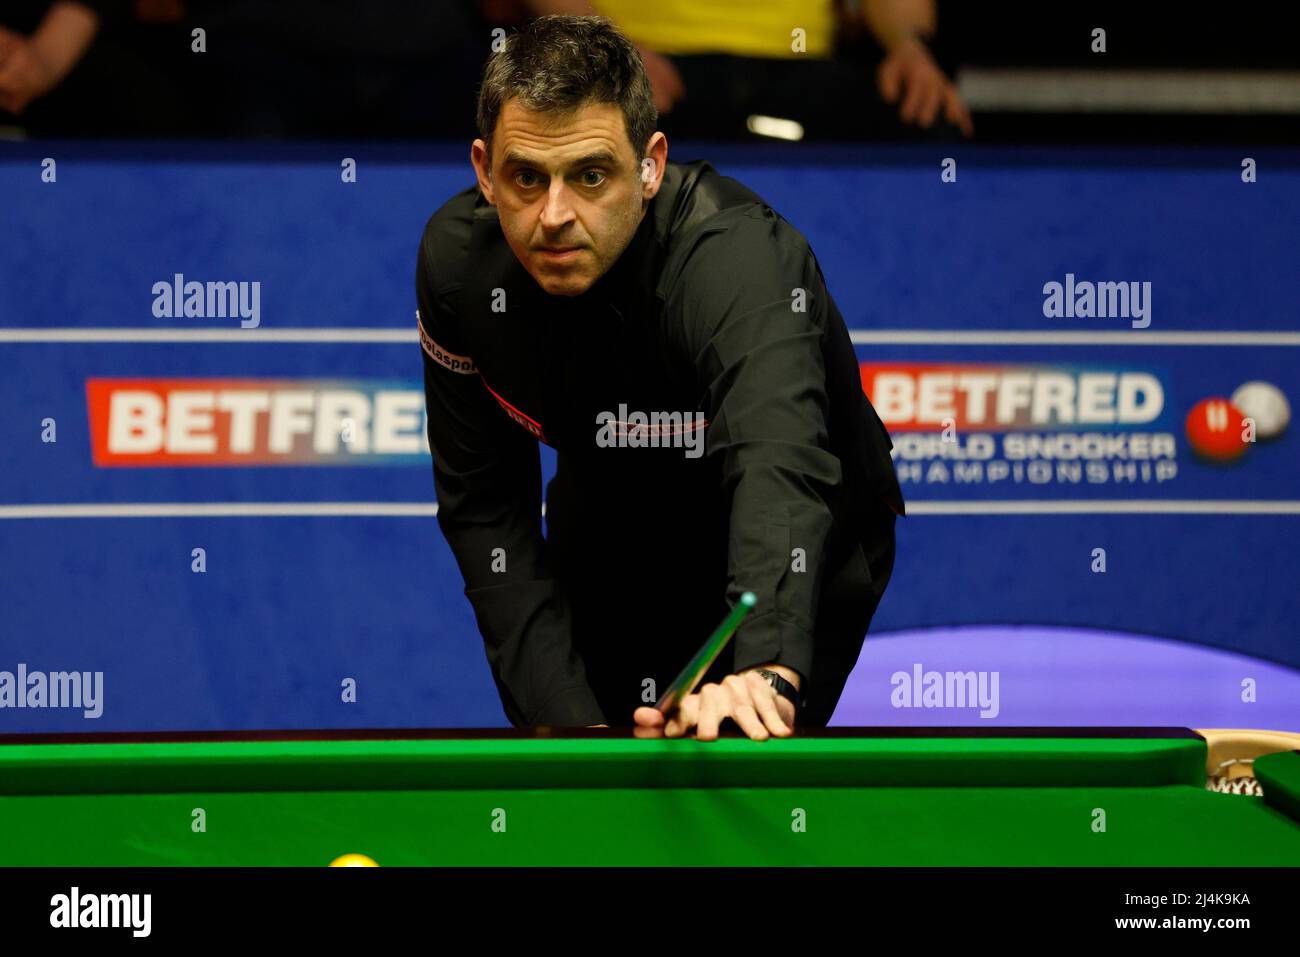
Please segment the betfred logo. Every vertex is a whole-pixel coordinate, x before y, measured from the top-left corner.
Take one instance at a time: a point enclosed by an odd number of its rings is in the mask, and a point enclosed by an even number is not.
[[[1142,426],[1157,420],[1164,409],[1164,390],[1157,376],[1138,370],[1076,368],[1068,366],[1030,366],[995,364],[922,364],[860,363],[862,385],[881,419],[893,431],[939,431],[947,427],[988,432],[1028,430]]]
[[[391,464],[404,458],[421,465],[428,453],[423,392],[415,382],[228,379],[90,379],[87,384],[93,460],[96,466],[217,466]]]

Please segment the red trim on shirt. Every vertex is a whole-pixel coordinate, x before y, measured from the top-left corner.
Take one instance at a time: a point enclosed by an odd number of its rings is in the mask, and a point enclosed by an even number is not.
[[[514,421],[535,437],[549,445],[549,441],[545,437],[542,425],[515,407],[490,387],[480,373],[480,379],[484,386]]]

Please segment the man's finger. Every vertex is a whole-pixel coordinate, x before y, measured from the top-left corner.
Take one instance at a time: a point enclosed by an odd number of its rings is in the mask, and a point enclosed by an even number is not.
[[[655,739],[664,737],[664,727],[666,723],[666,716],[656,708],[643,706],[635,710],[633,716],[633,736],[638,739]]]
[[[957,126],[967,138],[973,135],[973,122],[969,112],[956,89],[950,87],[946,99],[945,114],[950,122]]]
[[[766,680],[756,673],[751,672],[751,676],[756,679],[758,683],[762,685],[761,689],[756,688],[751,695],[752,700],[759,716],[771,733],[781,736],[789,735],[793,732],[781,717],[773,690]]]
[[[701,689],[699,714],[695,723],[697,732],[696,737],[700,740],[715,740],[718,735],[719,725],[728,712],[729,693],[717,684],[708,684]]]
[[[886,103],[892,104],[897,100],[899,89],[899,68],[892,63],[886,62],[880,68],[878,72],[878,85],[882,99]]]
[[[675,737],[682,736],[689,728],[694,727],[698,713],[699,703],[699,694],[691,694],[682,699],[678,707],[664,727],[664,732],[667,737]]]
[[[909,123],[914,120],[919,109],[924,92],[920,84],[915,79],[911,79],[908,83],[906,92],[900,112],[900,117],[904,123]]]
[[[665,717],[662,712],[656,708],[645,706],[637,708],[634,712],[634,723],[640,726],[655,727],[661,727],[665,722]]]
[[[942,104],[944,93],[943,86],[939,84],[928,86],[925,99],[919,115],[919,123],[924,128],[929,128],[933,123]]]
[[[748,676],[731,675],[726,678],[723,683],[730,693],[730,716],[740,727],[749,738],[756,740],[765,740],[771,735],[760,719],[754,705],[754,697],[756,689],[751,680],[756,674],[751,672]],[[767,685],[767,692],[770,696],[771,688]]]
[[[745,700],[734,705],[731,716],[749,738],[758,741],[765,741],[771,736],[768,729],[760,718],[753,704]]]

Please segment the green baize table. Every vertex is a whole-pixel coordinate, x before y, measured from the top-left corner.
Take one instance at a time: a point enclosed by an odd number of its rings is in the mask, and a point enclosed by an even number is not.
[[[367,855],[383,866],[649,866],[672,865],[1099,866],[1300,865],[1300,752],[1267,754],[1254,763],[1264,798],[1206,791],[1206,743],[1197,733],[1181,729],[822,729],[787,739],[637,739],[627,730],[376,731],[0,736],[0,866],[322,866],[347,852]]]

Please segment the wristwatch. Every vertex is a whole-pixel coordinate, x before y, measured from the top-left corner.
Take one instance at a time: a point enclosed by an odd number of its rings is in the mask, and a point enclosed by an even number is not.
[[[778,694],[784,697],[794,705],[797,711],[801,711],[804,707],[804,699],[796,687],[789,681],[777,673],[766,669],[755,669],[773,688]]]

